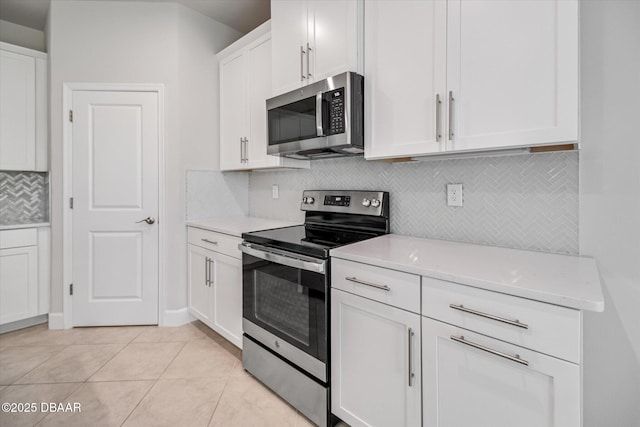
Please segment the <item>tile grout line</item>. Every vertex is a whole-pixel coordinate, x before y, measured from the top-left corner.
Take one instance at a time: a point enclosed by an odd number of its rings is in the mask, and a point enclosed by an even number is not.
[[[50,360],[50,359],[59,354],[71,345],[66,345],[59,351],[53,354],[46,359],[18,378],[10,384],[9,384],[5,386],[24,385],[32,385],[31,383],[21,384],[16,383],[43,364]],[[69,383],[70,383],[74,381],[70,381]],[[18,347],[20,346],[16,346],[14,347]]]
[[[179,354],[183,351],[187,344],[190,340],[185,342],[184,340],[183,345],[173,358],[167,365],[165,368],[154,381],[153,383],[131,411],[127,415],[123,421],[120,425],[122,427],[136,410],[142,402],[147,396],[155,387],[162,376],[166,371],[171,364],[175,361]],[[156,341],[152,343],[164,343],[162,342]]]

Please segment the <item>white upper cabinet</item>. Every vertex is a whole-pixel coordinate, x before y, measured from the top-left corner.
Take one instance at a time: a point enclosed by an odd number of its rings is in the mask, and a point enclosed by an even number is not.
[[[559,144],[578,141],[578,0],[525,0],[514,2],[499,0],[426,0],[417,2],[377,0],[365,4],[365,117],[367,129],[365,133],[365,157],[369,159],[400,157],[415,157],[443,152],[478,151]]]
[[[378,0],[366,3],[365,8],[365,157],[370,159],[409,156],[444,151],[442,127],[436,126],[437,116],[443,114],[446,85],[445,65],[446,61],[446,1],[433,1]]]
[[[271,5],[272,35],[272,54],[273,64],[272,85],[274,96],[346,71],[362,72],[361,68],[362,49],[361,45],[363,0],[272,0]]]
[[[47,171],[47,155],[47,57],[44,53],[0,42],[0,170]]]
[[[309,168],[309,161],[296,160],[267,155],[267,123],[266,100],[271,97],[271,37],[269,32],[270,24],[266,23],[261,26],[218,54],[220,61],[220,170],[242,170],[286,168]]]
[[[517,146],[532,146],[576,141],[578,137],[578,33],[578,2],[573,0],[520,0],[515,2],[499,0],[449,0],[447,35],[447,84],[453,98],[453,117],[447,122],[452,124],[447,150],[476,150],[482,148],[497,148]]]

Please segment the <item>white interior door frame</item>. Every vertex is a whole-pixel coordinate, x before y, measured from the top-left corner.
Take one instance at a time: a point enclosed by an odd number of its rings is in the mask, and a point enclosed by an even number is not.
[[[72,151],[72,128],[69,119],[69,111],[73,108],[73,91],[89,91],[152,92],[158,94],[158,139],[159,209],[159,239],[158,304],[159,324],[164,325],[164,311],[166,294],[165,285],[165,262],[166,258],[165,247],[166,226],[164,218],[166,218],[165,211],[165,149],[164,84],[133,84],[111,83],[63,83],[63,108],[62,112],[63,144],[62,150],[63,166],[63,223],[62,227],[63,245],[63,327],[67,329],[73,327],[72,316],[72,298],[69,292],[69,286],[72,282],[73,261],[72,250],[73,234],[72,213],[68,201],[72,195],[73,176]]]

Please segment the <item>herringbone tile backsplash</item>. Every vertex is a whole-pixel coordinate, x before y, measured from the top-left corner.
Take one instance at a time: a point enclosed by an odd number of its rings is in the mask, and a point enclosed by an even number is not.
[[[249,183],[249,211],[251,216],[303,221],[304,216],[299,209],[301,193],[303,189],[353,189],[390,191],[391,209],[391,233],[549,252],[578,253],[578,154],[574,152],[551,153],[441,160],[405,163],[366,161],[361,158],[345,158],[314,161],[310,170],[266,172],[251,172]],[[464,207],[448,207],[446,203],[446,183],[462,183]],[[280,199],[273,200],[271,195],[273,183],[279,185]]]
[[[49,222],[49,194],[48,173],[30,172],[20,172],[0,171],[0,225],[7,225],[41,223]]]

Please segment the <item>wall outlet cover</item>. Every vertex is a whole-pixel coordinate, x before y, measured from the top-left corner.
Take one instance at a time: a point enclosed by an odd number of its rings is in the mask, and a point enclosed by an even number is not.
[[[272,187],[272,198],[275,199],[279,199],[279,187],[277,184],[273,184]]]
[[[459,207],[463,206],[463,188],[462,184],[447,184],[447,205],[450,206]]]

